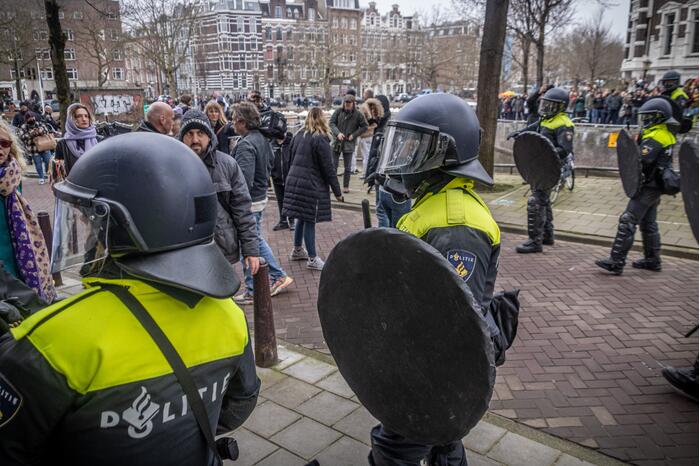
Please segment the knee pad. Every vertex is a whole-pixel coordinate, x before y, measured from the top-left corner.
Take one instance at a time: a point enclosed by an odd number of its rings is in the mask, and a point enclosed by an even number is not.
[[[528,209],[538,209],[542,206],[541,205],[538,198],[534,195],[532,195],[528,198],[527,205]]]
[[[651,235],[658,234],[659,230],[658,225],[656,221],[652,222],[641,222],[639,226],[641,231],[647,235]]]
[[[619,217],[619,224],[618,229],[622,232],[632,232],[636,231],[637,221],[636,217],[631,213],[626,211]]]

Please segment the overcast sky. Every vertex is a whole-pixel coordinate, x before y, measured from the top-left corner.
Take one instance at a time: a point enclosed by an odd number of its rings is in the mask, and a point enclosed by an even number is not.
[[[391,4],[398,4],[403,15],[409,15],[417,11],[421,12],[432,6],[440,5],[444,7],[450,5],[450,1],[424,0],[375,0],[379,11],[383,14],[387,13],[391,8]],[[626,33],[630,0],[614,0],[607,3],[616,3],[616,5],[606,9],[606,17],[604,21],[609,22],[612,26],[612,31],[623,40]],[[590,0],[577,0],[576,21],[584,22],[595,15],[599,7],[596,3]],[[368,4],[369,0],[360,0],[361,6],[365,8]]]

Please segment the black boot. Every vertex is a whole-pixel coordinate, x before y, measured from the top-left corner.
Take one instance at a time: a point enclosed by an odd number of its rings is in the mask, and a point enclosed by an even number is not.
[[[636,231],[636,219],[632,214],[625,212],[620,218],[618,229],[611,251],[609,258],[594,261],[596,265],[616,275],[620,275],[623,271],[625,265],[626,257],[634,241],[634,235]]]
[[[552,212],[551,203],[547,203],[545,210],[545,217],[543,239],[542,245],[554,245],[554,230],[552,220],[553,222],[553,216]]]
[[[654,271],[662,271],[660,253],[661,246],[660,235],[658,231],[658,227],[654,228],[640,228],[642,234],[644,253],[644,258],[636,260],[632,263],[633,268],[644,269]]]
[[[662,374],[667,381],[675,388],[684,394],[697,402],[699,389],[698,386],[698,362],[697,360],[692,368],[682,368],[678,369],[671,367],[667,367],[662,370]]]
[[[273,231],[275,231],[286,230],[290,228],[289,224],[286,219],[281,219],[278,223],[278,224],[273,227]]]
[[[532,197],[528,201],[527,213],[528,215],[528,233],[529,239],[524,243],[522,245],[516,246],[516,253],[537,253],[542,252],[542,246],[543,230],[545,211],[545,207],[541,205]]]

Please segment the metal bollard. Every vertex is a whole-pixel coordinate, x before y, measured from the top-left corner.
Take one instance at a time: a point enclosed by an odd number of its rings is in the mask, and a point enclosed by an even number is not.
[[[268,270],[268,265],[262,258],[258,272],[253,276],[254,280],[254,349],[256,364],[258,367],[268,368],[276,364],[278,359],[277,350],[275,329]]]
[[[364,228],[367,229],[372,227],[369,200],[365,199],[363,199],[361,203],[362,207],[363,220],[364,224]]]
[[[49,214],[45,211],[40,211],[37,215],[38,222],[44,238],[48,253],[50,258],[52,250],[52,244],[53,236],[50,218]],[[61,274],[56,272],[53,276],[55,286],[59,286],[63,285]]]

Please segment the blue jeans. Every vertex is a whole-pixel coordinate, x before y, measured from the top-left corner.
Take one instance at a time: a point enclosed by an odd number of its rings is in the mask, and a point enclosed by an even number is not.
[[[269,275],[271,284],[280,279],[286,276],[286,272],[281,268],[274,255],[270,247],[262,235],[261,228],[262,212],[253,213],[256,221],[256,231],[258,238],[260,253],[260,257],[266,261],[269,267]],[[253,278],[249,269],[245,266],[245,262],[242,260],[244,273],[246,290],[250,293],[253,293]]]
[[[306,247],[309,258],[316,258],[315,235],[315,223],[298,219],[296,221],[294,232],[294,247],[302,247],[302,240]]]
[[[376,191],[377,192],[376,207],[376,213],[379,227],[390,227],[395,228],[398,221],[402,216],[410,211],[411,205],[411,200],[406,200],[402,202],[396,202],[391,194],[380,187],[378,187]]]
[[[51,157],[51,151],[46,151],[31,155],[37,172],[40,179],[44,179],[49,168],[49,164]]]

